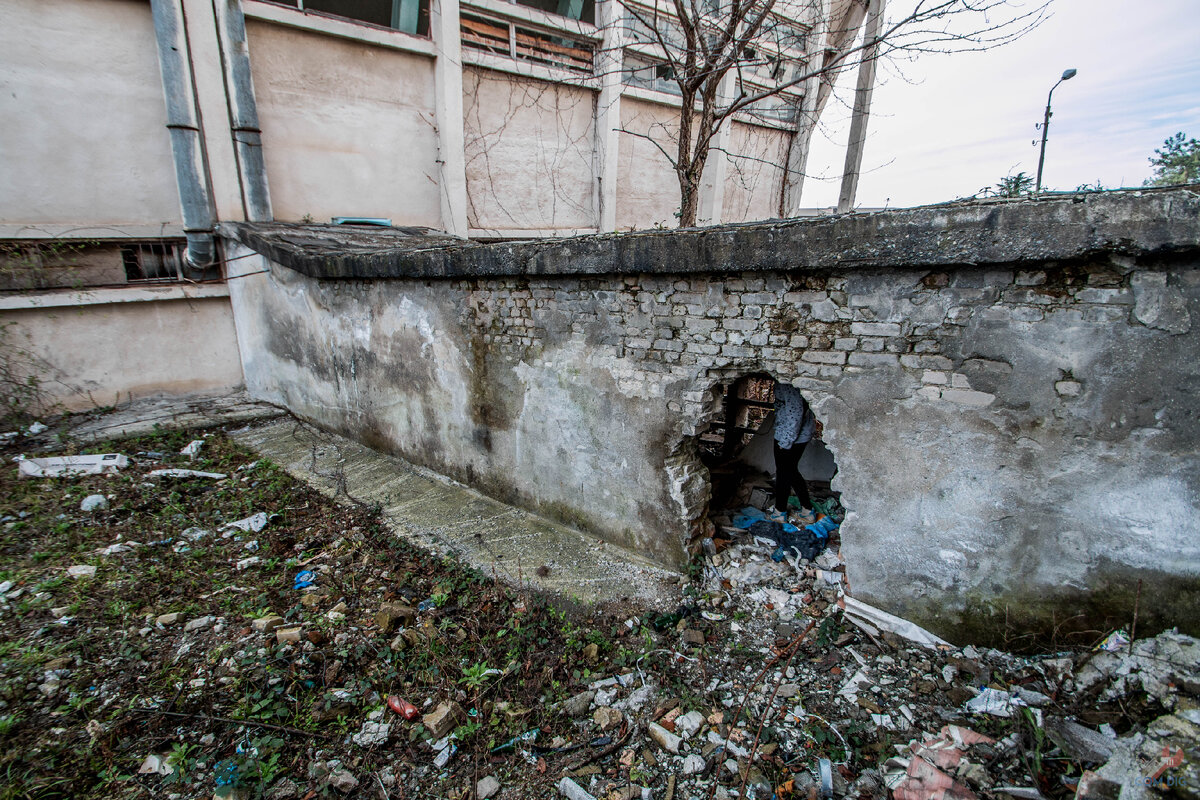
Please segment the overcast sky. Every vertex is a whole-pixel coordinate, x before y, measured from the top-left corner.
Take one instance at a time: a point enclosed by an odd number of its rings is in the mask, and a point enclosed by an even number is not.
[[[912,206],[969,196],[1019,170],[1036,176],[1040,132],[1033,127],[1042,120],[1047,94],[1066,68],[1077,68],[1078,75],[1055,89],[1043,181],[1046,188],[1066,190],[1099,181],[1107,188],[1140,185],[1151,173],[1147,158],[1176,130],[1200,139],[1200,0],[1052,0],[1051,17],[1022,40],[988,52],[925,56],[915,62],[884,66],[878,73],[856,206]],[[835,206],[840,186],[854,76],[843,76],[814,143],[802,204],[808,207]],[[898,11],[904,0],[888,2]]]

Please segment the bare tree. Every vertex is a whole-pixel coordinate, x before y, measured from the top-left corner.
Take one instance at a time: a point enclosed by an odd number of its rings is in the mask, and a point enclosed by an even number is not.
[[[805,105],[809,114],[820,113],[839,72],[860,65],[872,66],[877,59],[988,49],[1017,39],[1044,20],[1050,0],[1034,0],[1025,8],[1010,0],[892,0],[902,10],[882,15],[883,0],[614,0],[624,7],[626,18],[622,23],[637,28],[648,43],[661,78],[677,85],[682,105],[670,150],[655,142],[677,174],[680,193],[679,226],[696,225],[702,176],[718,133],[736,114],[759,112],[774,99],[791,103],[799,90],[816,93]],[[875,17],[862,36],[858,33],[869,13]],[[633,131],[622,132],[651,138]]]

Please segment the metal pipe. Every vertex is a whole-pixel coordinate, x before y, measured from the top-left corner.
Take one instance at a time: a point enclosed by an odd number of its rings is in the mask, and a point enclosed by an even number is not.
[[[219,30],[226,84],[231,128],[236,150],[244,210],[248,221],[272,221],[273,217],[263,154],[261,133],[253,87],[244,16],[240,0],[214,0],[214,8]]]
[[[200,126],[182,7],[178,0],[151,0],[167,117],[185,234],[187,241],[185,265],[202,274],[212,268],[216,261],[214,226],[215,217]]]

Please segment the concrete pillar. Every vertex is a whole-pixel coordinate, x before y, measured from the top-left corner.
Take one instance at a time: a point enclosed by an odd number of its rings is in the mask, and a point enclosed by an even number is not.
[[[815,75],[804,82],[801,104],[797,110],[796,129],[789,146],[782,190],[780,214],[784,218],[796,216],[802,207],[801,200],[808,159],[811,149],[811,140],[820,115],[819,101],[822,76]],[[815,6],[815,17],[806,43],[805,70],[815,69],[823,63],[829,24],[829,0],[820,0]]]
[[[619,0],[602,0],[596,4],[596,18],[603,37],[596,57],[595,68],[600,87],[594,114],[594,182],[593,201],[599,233],[611,232],[616,229],[616,208],[621,94],[622,90],[623,45],[622,10]]]
[[[700,195],[698,201],[697,224],[702,225],[713,225],[722,223],[724,193],[728,163],[726,152],[734,121],[732,117],[727,119],[712,139],[708,159],[701,177]],[[729,103],[735,93],[736,83],[736,70],[730,70],[723,77],[718,90],[718,104]]]
[[[467,189],[465,169],[462,71],[459,0],[432,0],[430,7],[430,25],[432,38],[437,52],[435,64],[435,108],[439,153],[439,182],[441,198],[441,225],[446,232],[463,237],[468,236],[467,209]]]
[[[869,44],[862,52],[862,59],[860,63],[850,131],[838,205],[838,213],[847,213],[853,208],[864,148],[878,52],[878,44]],[[885,0],[872,0],[864,34],[864,44],[870,43],[878,37],[882,26]]]

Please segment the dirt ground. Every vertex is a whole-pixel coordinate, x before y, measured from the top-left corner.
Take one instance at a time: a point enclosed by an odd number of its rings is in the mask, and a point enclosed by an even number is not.
[[[932,648],[849,624],[839,607],[837,587],[816,579],[812,564],[776,564],[749,539],[696,562],[680,608],[590,607],[516,587],[406,544],[383,528],[376,508],[326,499],[217,431],[175,432],[82,448],[50,441],[42,454],[20,437],[5,444],[0,490],[0,798],[475,798],[585,797],[610,798],[815,797],[823,795],[872,798],[934,796],[931,782],[913,784],[914,762],[934,764],[955,786],[945,797],[1073,797],[1083,773],[1127,752],[1135,767],[1152,773],[1159,746],[1180,748],[1156,780],[1195,775],[1197,712],[1193,639],[1149,639],[1143,663],[1092,650],[1025,656],[969,648]],[[11,458],[28,455],[119,452],[131,460],[118,474],[20,479]],[[1009,716],[973,713],[963,705],[990,687],[1012,699]],[[1058,741],[1067,722],[1103,737],[1092,752]],[[150,475],[171,468],[217,473],[225,477]],[[920,756],[940,740],[951,759]],[[1160,736],[1153,726],[1178,717],[1181,727]],[[200,440],[195,457],[179,452]]]

